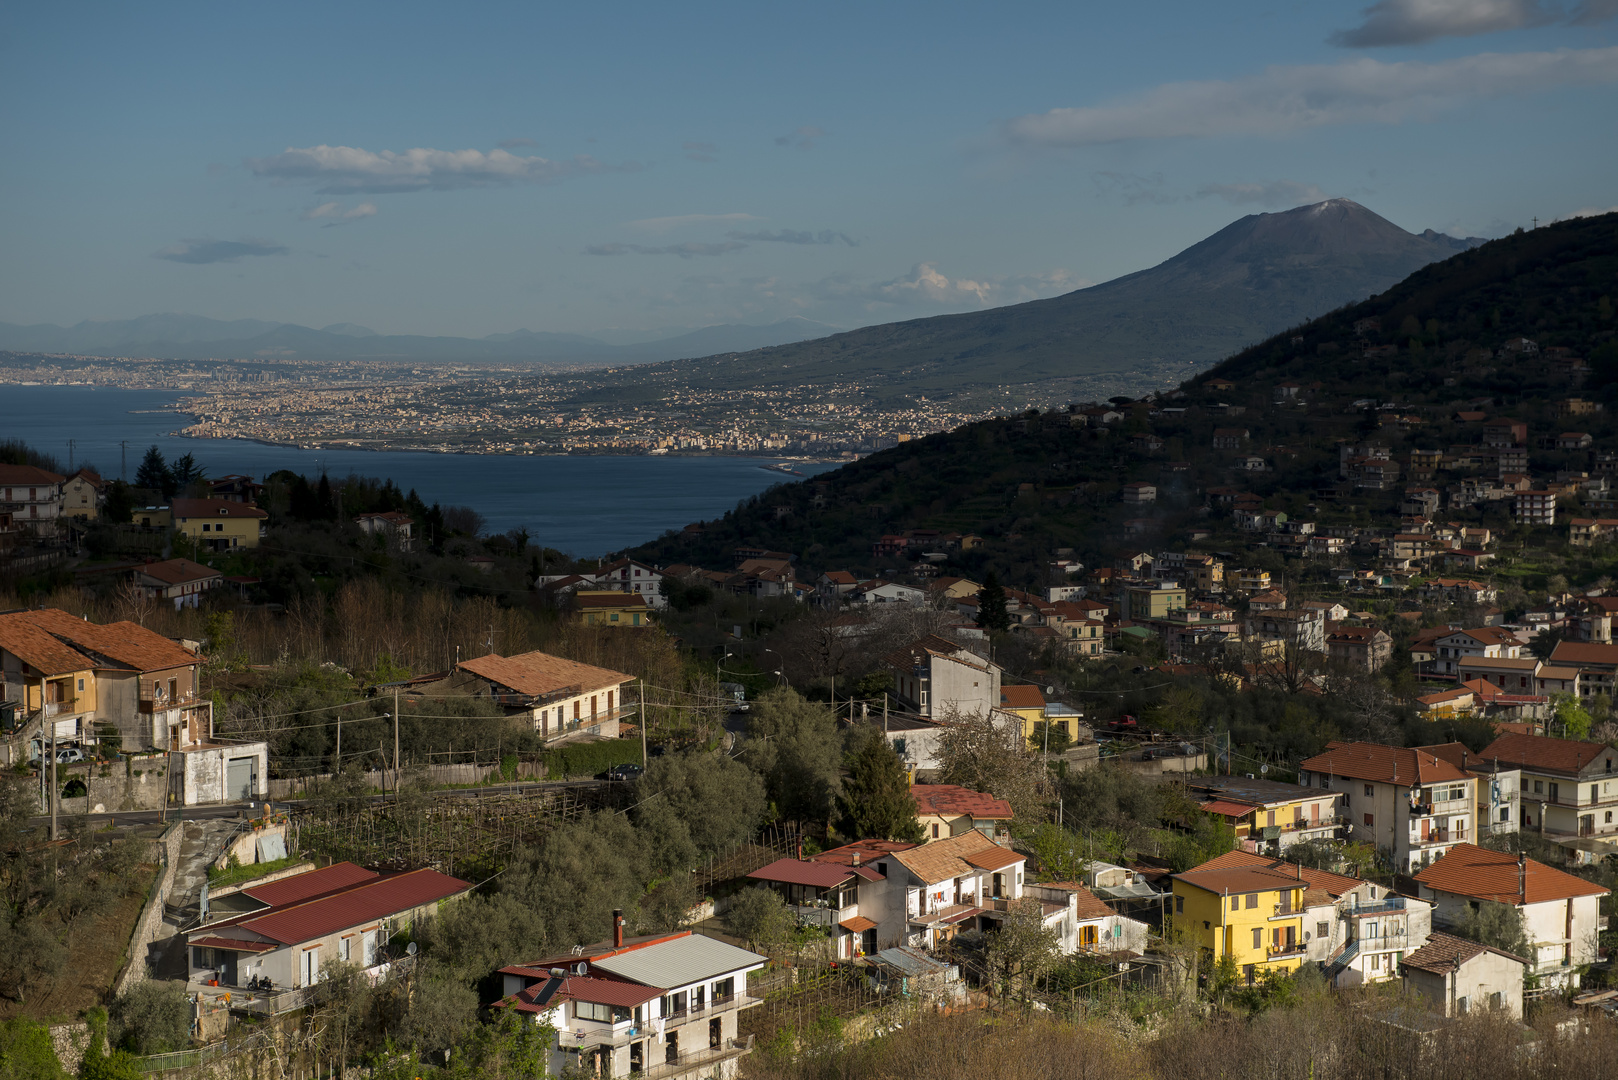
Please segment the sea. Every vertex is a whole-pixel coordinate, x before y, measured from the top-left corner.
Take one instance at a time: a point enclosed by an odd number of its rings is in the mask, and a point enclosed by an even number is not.
[[[176,409],[185,392],[81,386],[0,384],[0,439],[21,439],[35,449],[78,467],[91,464],[105,479],[131,479],[148,447],[155,444],[169,461],[190,452],[210,476],[244,474],[258,479],[283,468],[314,478],[323,472],[336,479],[353,473],[392,480],[405,492],[413,488],[426,503],[469,506],[484,516],[491,534],[526,527],[531,541],[579,557],[596,556],[634,546],[695,521],[712,519],[773,485],[798,479],[764,467],[775,459],[756,457],[681,456],[491,455],[348,450],[308,450],[237,440],[183,438],[173,434],[191,421]],[[807,476],[838,467],[835,463],[793,462],[792,467]]]

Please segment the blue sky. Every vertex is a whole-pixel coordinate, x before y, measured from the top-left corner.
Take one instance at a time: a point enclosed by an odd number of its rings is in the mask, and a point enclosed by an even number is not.
[[[1405,227],[1481,236],[1618,203],[1618,0],[1387,0],[1381,3],[1268,3],[732,4],[34,4],[10,8],[1,34],[0,321],[68,323],[165,311],[474,336],[523,328],[635,337],[720,322],[770,322],[793,314],[846,327],[990,306],[1062,292],[1152,265],[1244,214],[1347,195]]]

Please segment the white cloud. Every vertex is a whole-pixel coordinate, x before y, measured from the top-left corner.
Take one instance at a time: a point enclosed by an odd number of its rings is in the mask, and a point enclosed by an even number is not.
[[[1605,208],[1597,208],[1587,207],[1573,212],[1558,220],[1565,220],[1600,216],[1613,213],[1618,213],[1618,206],[1612,206]]]
[[[1032,148],[1068,148],[1136,140],[1211,136],[1282,135],[1329,125],[1364,123],[1388,124],[1428,117],[1471,100],[1543,91],[1564,86],[1588,86],[1618,81],[1618,47],[1505,54],[1487,53],[1445,61],[1388,63],[1362,58],[1326,65],[1278,66],[1235,80],[1172,83],[1108,104],[1052,110],[1015,118],[1006,125],[1003,136],[1011,145]]]
[[[829,230],[814,232],[798,230],[753,231],[752,232],[732,231],[726,235],[738,240],[758,242],[777,242],[798,245],[829,245],[841,243],[849,247],[858,247],[858,242],[845,233]]]
[[[633,220],[625,223],[626,227],[653,233],[662,234],[676,229],[694,225],[725,224],[761,220],[756,216],[746,213],[726,213],[724,214],[691,214]]]
[[[1357,48],[1419,44],[1446,37],[1470,36],[1544,24],[1555,20],[1560,13],[1551,9],[1541,0],[1382,0],[1364,11],[1364,22],[1357,28],[1335,32],[1329,39],[1335,45]]]
[[[326,219],[333,219],[324,226],[328,228],[337,225],[375,215],[378,211],[374,203],[367,201],[345,210],[339,201],[329,201],[313,207],[300,215],[300,219],[307,221]]]
[[[546,183],[577,176],[615,171],[632,171],[639,167],[632,164],[610,166],[584,155],[564,161],[514,155],[503,149],[446,151],[419,147],[399,153],[388,151],[374,152],[355,147],[322,145],[305,148],[291,148],[270,157],[246,159],[246,165],[255,175],[288,184],[308,183],[324,194],[373,194],[427,190],[443,190],[522,183]]]
[[[844,275],[829,277],[809,287],[814,298],[826,302],[862,301],[867,310],[880,310],[887,307],[982,308],[1042,298],[1081,288],[1091,283],[1062,270],[1003,278],[949,278],[930,263],[916,264],[908,274],[884,282],[859,283]]]
[[[1215,184],[1204,185],[1197,193],[1198,197],[1219,197],[1235,205],[1254,204],[1270,207],[1292,207],[1325,201],[1328,197],[1325,191],[1316,185],[1287,180],[1249,183]]]
[[[775,144],[782,147],[793,146],[803,150],[813,149],[819,139],[828,136],[829,132],[817,126],[800,126],[791,133],[774,138]]]

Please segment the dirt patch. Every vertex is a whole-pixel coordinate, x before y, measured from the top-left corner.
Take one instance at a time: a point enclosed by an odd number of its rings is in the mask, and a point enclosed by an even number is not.
[[[0,999],[0,1021],[20,1016],[38,1020],[72,1019],[93,1006],[106,1003],[112,985],[125,960],[125,953],[146,901],[148,890],[156,880],[159,869],[155,864],[142,864],[135,872],[143,886],[122,897],[104,914],[78,927],[70,934],[67,961],[60,975],[46,984],[30,986],[22,1003]]]

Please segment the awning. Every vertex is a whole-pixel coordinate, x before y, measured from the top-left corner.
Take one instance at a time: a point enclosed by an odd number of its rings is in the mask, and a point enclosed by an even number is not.
[[[857,916],[841,921],[838,925],[842,928],[852,933],[860,933],[877,928],[877,922],[863,916]]]
[[[964,910],[946,915],[940,920],[945,924],[954,924],[981,913],[987,909],[979,907],[968,907]]]
[[[257,954],[276,950],[277,946],[272,943],[251,941],[240,939],[207,936],[188,940],[188,945],[195,947],[204,947]]]

